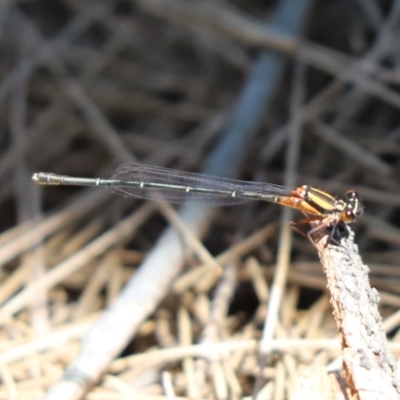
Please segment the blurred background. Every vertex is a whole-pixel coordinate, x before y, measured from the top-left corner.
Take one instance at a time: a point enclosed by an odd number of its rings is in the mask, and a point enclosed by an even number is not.
[[[308,183],[340,197],[355,188],[365,205],[365,213],[352,225],[363,261],[370,265],[372,284],[380,291],[382,317],[392,318],[386,327],[390,337],[398,341],[399,279],[400,240],[400,81],[399,66],[400,2],[381,0],[291,1],[229,0],[141,0],[63,1],[8,0],[0,3],[0,231],[0,260],[2,264],[0,295],[3,317],[2,350],[14,349],[69,324],[92,318],[110,305],[150,252],[161,243],[157,241],[171,222],[163,212],[153,210],[131,236],[128,232],[88,257],[84,249],[145,205],[143,201],[121,198],[102,188],[40,187],[31,182],[32,173],[43,171],[75,176],[108,178],[117,166],[130,161],[245,180],[282,184],[294,187]],[[290,243],[288,221],[302,218],[300,212],[285,216],[281,225],[281,207],[260,201],[247,204],[211,210],[194,206],[182,217],[212,256],[217,256],[255,236],[254,243],[229,258],[230,293],[225,300],[221,341],[240,335],[259,339],[267,312],[265,306],[276,269],[278,248],[291,258],[285,280],[286,289],[276,336],[299,338],[336,338],[323,276],[314,247],[303,237],[295,233]],[[206,262],[189,246],[170,262],[180,268],[170,275],[158,266],[160,274],[171,278],[155,286],[159,298],[137,327],[115,349],[112,357],[202,340],[220,284],[215,274],[200,288],[193,282],[177,290],[175,280]],[[50,385],[57,381],[77,353],[84,329],[63,343],[64,351],[56,345],[38,353],[6,353],[7,370],[13,384],[0,386],[0,398],[8,398],[11,388],[23,398],[40,398]],[[163,392],[159,379],[161,369],[170,371],[177,395],[189,396],[184,368],[176,359],[173,364],[162,365],[147,385],[139,386],[137,366],[135,379],[124,371],[127,384],[135,393],[158,394]],[[327,365],[336,356],[327,348],[319,360],[311,350],[301,357],[295,356],[285,378],[284,398],[291,398],[304,365]],[[257,356],[235,368],[237,386],[226,384],[226,399],[251,395],[257,375]],[[54,277],[34,296],[21,297],[35,280],[42,279],[54,268],[70,261],[79,251],[88,258],[59,278]],[[225,398],[212,385],[212,379],[204,371],[204,390],[199,398]],[[183,308],[191,321],[191,340],[185,342],[179,335]],[[274,383],[279,356],[264,376],[266,382]],[[263,277],[265,293],[256,286],[259,275]],[[120,390],[103,382],[103,390]]]

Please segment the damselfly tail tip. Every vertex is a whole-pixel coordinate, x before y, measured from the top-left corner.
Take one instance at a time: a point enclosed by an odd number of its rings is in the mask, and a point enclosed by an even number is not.
[[[49,184],[47,174],[41,172],[39,173],[34,173],[32,176],[32,181],[38,184],[42,184],[45,185]]]

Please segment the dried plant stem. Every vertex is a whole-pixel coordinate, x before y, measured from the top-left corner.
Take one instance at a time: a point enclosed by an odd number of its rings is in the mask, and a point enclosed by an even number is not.
[[[326,244],[327,236],[319,241],[317,245],[320,252],[320,257],[324,272],[327,278],[328,286],[331,296],[331,303],[342,346],[344,377],[352,394],[363,400],[380,398],[391,399],[398,399],[400,395],[400,383],[396,375],[396,360],[389,350],[382,319],[378,311],[379,296],[377,291],[370,286],[368,275],[369,271],[368,267],[364,265],[358,253],[358,249],[351,235],[349,239],[342,239],[341,246]]]

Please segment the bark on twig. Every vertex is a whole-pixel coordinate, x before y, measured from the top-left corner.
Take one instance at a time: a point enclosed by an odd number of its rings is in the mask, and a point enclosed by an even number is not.
[[[326,245],[327,236],[318,242],[317,246],[320,253],[320,258],[327,281],[327,285],[331,295],[331,303],[341,342],[343,357],[343,367],[344,377],[352,394],[360,399],[400,399],[400,383],[396,373],[396,361],[393,355],[389,352],[388,345],[380,314],[378,310],[379,295],[376,289],[371,288],[368,277],[369,269],[363,262],[353,241],[354,235],[350,234],[350,238],[341,240],[341,246],[330,244]]]

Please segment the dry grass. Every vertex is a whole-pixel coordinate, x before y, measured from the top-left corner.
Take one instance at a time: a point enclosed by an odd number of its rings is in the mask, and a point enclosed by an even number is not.
[[[270,4],[260,1],[129,0],[75,1],[8,1],[0,4],[0,143],[1,271],[0,302],[0,399],[69,399],[249,399],[256,391],[257,399],[353,398],[372,399],[378,389],[382,398],[396,398],[383,390],[397,386],[393,358],[400,354],[399,318],[400,144],[398,49],[400,2],[370,0],[322,2],[284,0]],[[31,183],[32,172],[49,171],[68,175],[107,177],[118,164],[136,162],[293,186],[306,183],[340,194],[354,187],[367,207],[364,214],[353,227],[360,254],[369,265],[371,286],[379,290],[381,325],[362,261],[349,240],[339,258],[336,246],[320,247],[328,285],[315,248],[300,235],[292,235],[289,221],[300,217],[275,205],[260,202],[214,210],[202,205],[188,205],[178,214],[170,205],[121,199],[102,189],[40,188]],[[345,291],[368,307],[347,325],[346,300],[338,300]],[[378,384],[362,372],[372,369],[374,353],[382,370]],[[352,354],[355,332],[363,332]],[[370,354],[360,343],[367,335]],[[350,287],[348,277],[356,277],[356,289]],[[387,348],[384,332],[391,338]]]

